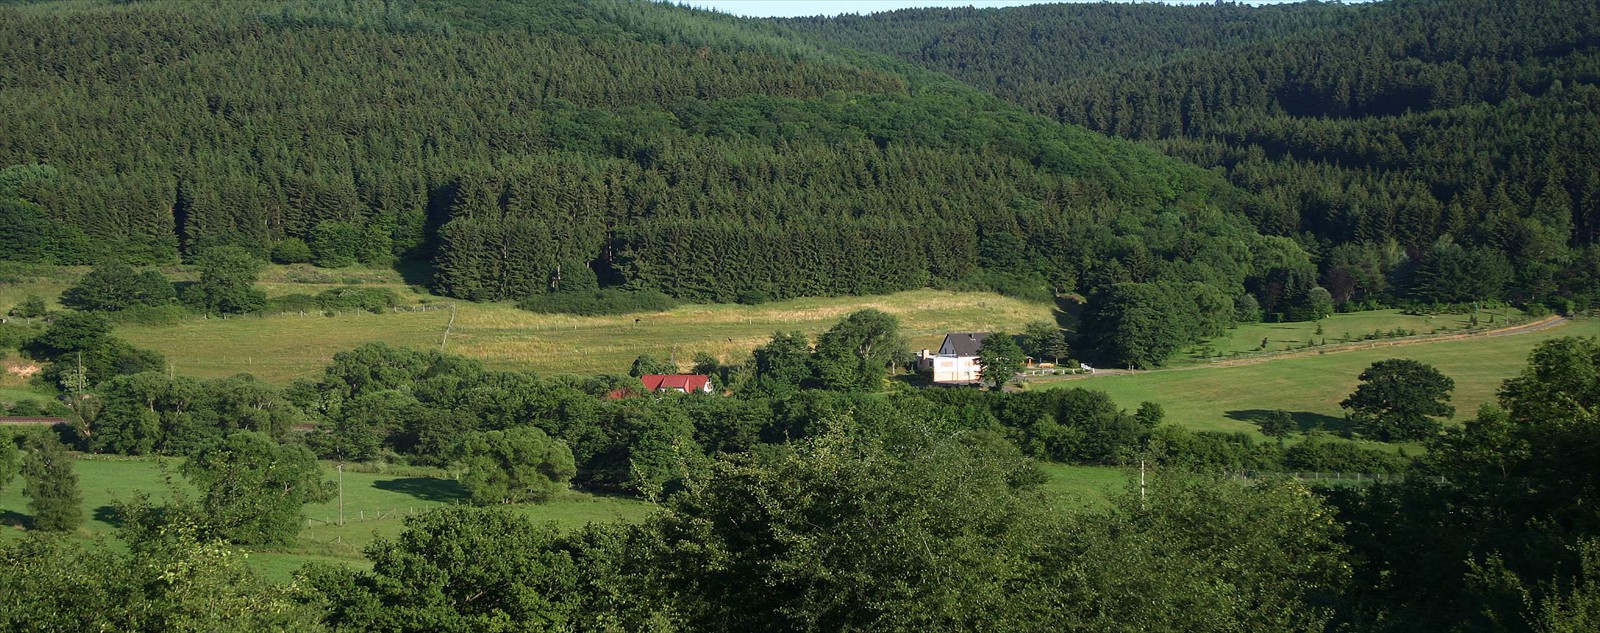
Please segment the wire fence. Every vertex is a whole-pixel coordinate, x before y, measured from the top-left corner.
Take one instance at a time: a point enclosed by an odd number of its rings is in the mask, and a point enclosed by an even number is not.
[[[418,514],[420,510],[414,506],[406,508],[369,509],[345,509],[343,517],[331,514],[326,514],[322,517],[307,517],[307,528],[313,527],[335,525],[346,525],[352,523],[402,519],[407,516]]]
[[[1441,476],[1348,472],[1324,472],[1304,471],[1282,472],[1265,472],[1247,471],[1233,474],[1234,478],[1244,480],[1256,480],[1275,477],[1289,477],[1307,482],[1337,485],[1348,485],[1363,486],[1383,482],[1396,482],[1418,477],[1429,479],[1436,479],[1442,484],[1445,479]]]

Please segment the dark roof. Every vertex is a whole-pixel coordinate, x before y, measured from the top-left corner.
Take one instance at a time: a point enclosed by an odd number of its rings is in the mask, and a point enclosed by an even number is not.
[[[991,334],[986,332],[959,332],[947,334],[940,348],[940,353],[949,353],[958,356],[977,356],[981,343]]]
[[[665,389],[681,390],[685,392],[692,392],[699,391],[705,388],[709,381],[709,377],[705,375],[672,375],[648,374],[640,377],[645,388],[654,391]]]

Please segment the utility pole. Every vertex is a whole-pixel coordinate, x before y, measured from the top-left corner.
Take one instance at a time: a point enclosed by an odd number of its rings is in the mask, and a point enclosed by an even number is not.
[[[337,465],[336,469],[338,474],[337,478],[338,500],[338,525],[344,526],[344,509],[342,483],[343,464],[341,460]]]
[[[1141,510],[1145,509],[1146,489],[1146,475],[1145,460],[1141,455],[1140,464],[1140,490]]]

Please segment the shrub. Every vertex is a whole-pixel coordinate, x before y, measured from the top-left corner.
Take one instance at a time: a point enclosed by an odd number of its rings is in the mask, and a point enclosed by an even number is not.
[[[340,310],[359,309],[376,313],[398,304],[398,298],[394,292],[385,288],[366,288],[342,287],[328,290],[316,295],[315,300],[318,306],[326,310]]]
[[[275,263],[284,264],[309,263],[313,257],[310,247],[301,238],[289,237],[277,243],[272,249],[271,258]]]
[[[160,306],[137,306],[106,315],[109,321],[120,324],[158,325],[175,325],[191,313],[183,306],[179,305],[164,305]]]
[[[48,311],[47,306],[41,297],[29,294],[23,300],[11,308],[8,314],[11,316],[21,318],[37,318],[45,316]]]
[[[1329,439],[1323,433],[1315,432],[1308,433],[1304,441],[1287,449],[1284,456],[1285,465],[1291,469],[1322,472],[1370,473],[1391,474],[1404,471],[1409,464],[1409,459],[1393,453],[1364,448],[1354,443]]]
[[[265,311],[272,313],[307,313],[319,311],[319,306],[315,297],[307,294],[297,293],[270,298]]]
[[[519,308],[537,313],[548,314],[570,314],[584,316],[615,315],[642,312],[656,312],[670,309],[679,305],[677,301],[658,291],[651,290],[634,292],[611,289],[604,289],[592,292],[561,292],[531,296],[518,303]]]

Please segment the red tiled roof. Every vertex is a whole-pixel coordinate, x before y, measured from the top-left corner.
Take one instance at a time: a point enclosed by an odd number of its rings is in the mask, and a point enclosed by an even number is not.
[[[648,374],[640,377],[645,388],[652,391],[657,391],[665,389],[693,392],[704,390],[709,382],[709,377],[705,375],[672,375]]]

